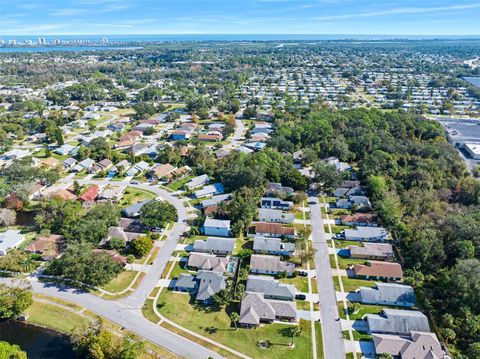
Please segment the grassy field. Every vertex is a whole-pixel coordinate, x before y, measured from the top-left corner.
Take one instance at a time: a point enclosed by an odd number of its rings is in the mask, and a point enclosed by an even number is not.
[[[291,339],[288,334],[289,325],[283,324],[267,324],[254,329],[233,328],[228,313],[238,308],[226,308],[226,310],[213,311],[206,308],[198,307],[190,304],[190,296],[169,291],[163,291],[159,298],[158,307],[161,314],[186,328],[219,342],[254,358],[312,358],[310,324],[306,321],[301,321],[302,332],[299,337],[295,338],[295,348],[289,348]],[[267,349],[260,349],[256,343],[261,340],[269,340],[273,345]]]
[[[70,334],[77,328],[86,327],[92,322],[89,319],[79,314],[74,313],[66,309],[56,305],[34,300],[33,304],[24,313],[29,316],[27,322],[41,326],[47,327],[63,333]]]
[[[324,349],[322,332],[322,328],[319,322],[316,322],[315,325],[315,329],[317,348],[317,357],[320,359],[324,359]]]
[[[183,187],[183,185],[190,181],[195,176],[189,176],[179,180],[175,181],[167,185],[166,187],[171,189],[172,190],[177,191]]]
[[[362,319],[364,315],[369,314],[376,314],[380,313],[383,309],[385,307],[373,305],[368,305],[360,304],[359,309],[356,313],[349,312],[349,316],[351,320],[353,320]],[[343,308],[343,303],[339,302],[338,304],[339,310],[339,314],[342,319],[346,319],[346,315]]]
[[[237,255],[242,249],[253,249],[253,240],[252,238],[244,237],[242,235],[241,239],[240,237],[236,239],[235,247],[233,253],[233,255]]]
[[[353,330],[353,336],[355,341],[370,341],[372,340],[372,336],[366,333],[362,333],[355,330]],[[347,339],[349,339],[349,332],[347,331],[343,331],[342,333],[344,338]]]
[[[301,292],[308,293],[308,278],[304,277],[300,277],[298,276],[294,278],[284,278],[280,279],[281,284],[282,283],[295,285],[296,290]]]
[[[364,280],[362,279],[358,279],[343,277],[342,280],[345,292],[354,291],[360,287],[361,286],[372,287],[375,285],[375,281]],[[334,276],[335,289],[340,292],[340,287],[338,281],[338,277]]]
[[[341,269],[346,269],[346,268],[356,264],[363,264],[367,261],[364,259],[355,259],[339,256],[337,255],[339,267]],[[334,254],[329,255],[330,262],[331,268],[335,268],[335,261]]]
[[[361,242],[357,241],[341,240],[335,239],[337,240],[334,240],[336,249],[342,249],[347,247],[351,245],[361,245]]]
[[[119,274],[118,276],[102,287],[103,289],[113,293],[117,293],[125,289],[131,284],[135,277],[138,272],[136,271],[132,271],[126,270]]]
[[[147,299],[144,304],[142,308],[142,313],[145,318],[154,323],[158,323],[160,319],[155,313],[153,309],[154,300],[152,299]]]
[[[119,206],[124,207],[124,206],[128,206],[147,199],[151,199],[155,198],[155,194],[152,192],[147,191],[129,187],[128,186],[124,193],[124,195],[119,203]]]
[[[183,273],[189,273],[189,272],[186,268],[186,266],[187,262],[182,262],[176,261],[172,271],[170,275],[170,278],[177,278]]]

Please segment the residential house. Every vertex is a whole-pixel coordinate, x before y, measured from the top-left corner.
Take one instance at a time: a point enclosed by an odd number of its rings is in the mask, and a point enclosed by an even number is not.
[[[103,202],[116,203],[122,198],[125,187],[123,186],[112,186],[108,185],[97,197],[97,201],[99,202]]]
[[[294,221],[294,214],[292,213],[288,213],[281,210],[264,208],[260,208],[258,218],[259,216],[259,221],[264,222],[288,223],[293,223]]]
[[[62,200],[66,201],[67,200],[74,200],[78,197],[75,194],[70,191],[66,189],[63,189],[56,191],[49,194],[48,197]]]
[[[142,233],[129,232],[125,232],[124,228],[119,226],[110,226],[108,230],[108,234],[107,239],[108,241],[112,239],[113,238],[118,238],[122,239],[127,243],[143,235]]]
[[[32,254],[39,254],[43,260],[52,260],[58,257],[62,252],[66,245],[66,242],[62,235],[51,235],[49,236],[40,236],[36,238],[36,240],[25,248],[25,251]]]
[[[261,208],[271,209],[288,210],[292,208],[293,206],[293,202],[289,201],[284,201],[278,198],[272,197],[265,197],[261,198],[261,205],[260,203]]]
[[[230,256],[223,257],[219,257],[212,254],[204,253],[190,252],[187,265],[190,268],[192,268],[217,272],[223,273],[227,271],[230,260]]]
[[[365,226],[376,227],[377,225],[377,216],[376,214],[366,213],[355,213],[351,215],[344,215],[340,216],[340,220],[342,225],[355,226]]]
[[[156,177],[157,179],[161,180],[166,179],[166,177],[177,169],[177,167],[170,165],[172,164],[167,163],[167,164],[158,165],[153,168],[152,171],[152,175]]]
[[[228,237],[230,234],[230,220],[221,220],[209,218],[206,218],[203,227],[204,234],[208,236],[215,236]]]
[[[218,194],[220,195],[215,195],[208,199],[202,201],[201,204],[203,208],[207,207],[217,205],[230,199],[231,199],[231,194]]]
[[[77,163],[77,160],[73,159],[75,158],[70,157],[63,161],[62,164],[65,170],[73,168]]]
[[[187,183],[186,182],[185,186],[188,190],[192,190],[199,187],[203,186],[209,183],[210,179],[208,175],[207,174],[203,174],[192,179]]]
[[[97,196],[98,196],[99,192],[99,187],[96,185],[92,185],[86,189],[82,195],[80,195],[77,199],[85,205],[90,205],[94,203]]]
[[[374,287],[360,287],[357,292],[360,296],[360,302],[365,304],[386,305],[408,307],[413,307],[416,300],[414,290],[411,286],[401,284],[377,282]]]
[[[280,223],[262,222],[255,222],[255,232],[257,236],[275,237],[279,237],[294,238],[295,236],[295,227],[288,227],[284,226]]]
[[[360,259],[383,260],[390,260],[394,259],[394,254],[392,246],[390,244],[378,243],[369,243],[367,242],[362,244],[362,246],[356,246],[352,245],[348,247],[348,249],[351,258]]]
[[[378,334],[373,334],[373,342],[376,355],[390,354],[393,358],[406,359],[418,359],[422,358],[439,359],[446,359],[450,357],[443,351],[442,347],[434,333],[428,332],[413,331],[406,335]]]
[[[255,237],[253,245],[253,252],[260,254],[265,254],[283,256],[292,256],[295,250],[295,243],[285,243],[279,238],[275,238]]]
[[[113,122],[115,123],[111,123],[107,128],[112,131],[117,132],[121,132],[125,128],[125,124],[121,122]]]
[[[79,172],[84,170],[88,171],[95,163],[96,162],[92,159],[88,158],[80,162],[74,167],[73,167],[72,171]]]
[[[48,157],[40,162],[40,167],[48,169],[54,169],[59,167],[60,165],[60,161],[53,157]]]
[[[281,183],[268,182],[267,185],[266,192],[265,192],[267,196],[290,195],[294,194],[294,189],[290,187],[284,186],[283,187]]]
[[[65,144],[55,149],[54,152],[58,154],[63,156],[68,155],[75,155],[75,153],[77,149],[78,148],[69,144]]]
[[[16,248],[25,240],[25,236],[20,233],[20,230],[14,230],[8,229],[7,231],[0,233],[0,256],[4,256],[11,250]]]
[[[127,217],[130,218],[134,218],[139,216],[141,208],[147,203],[151,201],[153,199],[146,199],[148,200],[141,201],[127,207],[122,210],[122,214]]]
[[[215,133],[211,132],[213,133],[199,134],[197,137],[199,141],[220,141],[224,138],[223,137],[221,133]]]
[[[205,186],[194,193],[195,198],[201,198],[209,196],[221,194],[224,192],[224,188],[222,184],[220,183],[213,183],[215,184]]]
[[[234,249],[236,240],[233,238],[225,238],[209,237],[205,240],[195,240],[193,247],[193,251],[198,252],[202,252],[214,254],[219,254],[224,255],[231,254]]]
[[[295,266],[292,262],[281,261],[281,258],[278,256],[255,254],[251,256],[250,265],[250,270],[252,273],[261,274],[277,275],[284,272],[288,275],[293,275],[295,270]]]
[[[247,280],[246,289],[247,292],[262,293],[265,299],[271,299],[291,301],[295,300],[296,289],[294,285],[290,284],[283,284],[271,277],[267,276],[263,276],[249,275]]]
[[[196,276],[191,276],[182,274],[175,284],[175,290],[187,292],[194,294],[196,293],[195,299],[205,304],[211,303],[213,300],[213,295],[226,288],[226,278],[222,274],[217,272],[200,270]]]
[[[382,242],[386,241],[389,237],[388,232],[382,227],[358,227],[355,229],[344,229],[344,236],[346,240],[362,241],[375,242]]]
[[[270,299],[265,299],[264,295],[260,293],[249,292],[245,292],[241,304],[239,324],[244,327],[256,327],[262,323],[270,323],[276,320],[281,320],[296,321],[297,317],[296,305],[295,301],[276,300]]]
[[[371,203],[368,197],[359,195],[351,195],[350,197],[349,195],[349,200],[352,204],[354,207],[358,208],[371,207]]]
[[[423,313],[419,311],[396,309],[388,309],[384,308],[380,314],[367,314],[366,317],[370,333],[400,334],[407,335],[412,331],[430,332],[430,329],[427,317]]]
[[[93,252],[96,253],[105,253],[107,254],[112,258],[114,262],[122,266],[126,266],[128,262],[127,261],[127,257],[120,254],[116,251],[114,250],[94,249]]]
[[[369,261],[364,264],[358,264],[354,265],[353,272],[357,278],[369,279],[390,280],[401,280],[403,277],[403,271],[401,265],[397,263],[378,261]]]

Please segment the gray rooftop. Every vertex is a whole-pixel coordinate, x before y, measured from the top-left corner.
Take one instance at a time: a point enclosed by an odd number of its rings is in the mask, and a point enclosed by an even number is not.
[[[255,237],[253,247],[254,252],[260,251],[283,252],[294,252],[295,248],[295,243],[283,243],[280,238],[275,238]]]
[[[247,280],[246,291],[260,293],[264,294],[265,298],[274,298],[286,300],[294,300],[296,291],[295,286],[290,284],[282,284],[277,280],[271,277],[267,276],[261,276],[249,275]]]
[[[216,205],[227,200],[231,198],[231,194],[219,194],[221,195],[217,195],[213,196],[210,198],[201,202],[201,205],[204,207],[213,206],[211,205]]]
[[[430,329],[427,317],[419,311],[392,309],[384,309],[381,314],[368,314],[366,317],[369,327],[370,332],[375,333],[409,334],[412,331],[430,332]]]
[[[203,301],[211,299],[212,296],[217,293],[221,290],[226,288],[226,280],[224,276],[220,273],[209,271],[199,271],[196,277],[197,280],[199,280],[199,286],[198,291],[196,297],[197,300]]]
[[[216,272],[220,272],[222,273],[227,271],[227,266],[229,262],[229,257],[218,257],[214,255],[205,253],[201,253],[191,252],[188,259],[188,267],[195,267],[204,270],[210,270]]]
[[[234,249],[235,245],[235,238],[208,237],[206,240],[195,240],[193,247],[193,250],[199,252],[203,252],[218,251],[231,253]]]
[[[258,325],[261,320],[272,321],[278,317],[296,319],[296,305],[295,301],[288,301],[265,299],[262,293],[245,292],[241,302],[240,317],[240,324]]]
[[[409,303],[412,307],[415,303],[415,295],[414,290],[411,286],[393,283],[389,283],[377,282],[375,287],[360,287],[359,292],[361,297],[361,301],[369,303],[392,302],[398,302]]]

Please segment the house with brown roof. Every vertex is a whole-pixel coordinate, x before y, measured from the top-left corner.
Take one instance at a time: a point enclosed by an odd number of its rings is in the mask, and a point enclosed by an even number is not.
[[[65,189],[61,189],[48,195],[51,199],[52,198],[63,200],[74,200],[78,197],[75,194],[70,191]]]
[[[173,166],[169,163],[165,163],[167,164],[163,164],[155,166],[152,170],[152,175],[156,177],[158,179],[166,179],[166,177],[177,169],[177,166]]]
[[[105,253],[109,255],[113,260],[116,263],[120,265],[124,266],[128,263],[127,261],[127,257],[119,254],[117,251],[113,250],[94,249],[93,252],[96,253]]]
[[[91,185],[82,195],[78,197],[78,200],[82,202],[83,204],[88,205],[92,204],[96,201],[95,200],[99,193],[99,186],[95,185]]]
[[[384,280],[401,280],[403,277],[403,271],[401,265],[397,263],[378,261],[369,261],[365,264],[356,264],[353,270],[357,278],[371,279]]]
[[[50,157],[45,159],[40,162],[40,167],[46,168],[48,169],[52,169],[60,167],[60,161],[53,157]]]
[[[371,226],[376,227],[377,225],[377,216],[376,214],[368,213],[355,213],[351,215],[344,215],[340,216],[340,220],[342,225],[357,226]]]
[[[223,137],[220,133],[213,133],[209,134],[199,134],[198,136],[198,140],[203,141],[221,141]]]
[[[282,237],[293,238],[295,235],[295,227],[290,227],[284,226],[280,223],[264,222],[256,222],[255,225],[255,230],[256,236],[275,237]]]
[[[61,253],[65,247],[66,242],[62,235],[51,235],[47,237],[45,236],[40,236],[36,238],[36,240],[25,248],[25,251],[32,254],[39,254],[43,260],[51,260],[57,258]]]

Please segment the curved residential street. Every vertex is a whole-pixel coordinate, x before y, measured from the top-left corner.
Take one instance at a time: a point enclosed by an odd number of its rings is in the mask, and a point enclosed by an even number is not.
[[[34,292],[59,298],[77,304],[118,324],[130,331],[164,348],[181,357],[204,359],[209,357],[216,358],[223,358],[219,354],[166,329],[151,322],[142,316],[141,308],[146,299],[158,282],[162,273],[180,238],[187,228],[187,211],[181,199],[169,192],[156,186],[141,184],[136,185],[128,184],[129,187],[151,191],[160,197],[174,205],[177,210],[178,220],[174,225],[149,271],[145,275],[140,284],[130,296],[115,300],[106,300],[94,295],[80,290],[56,283],[43,283],[33,276],[27,278],[31,284]],[[78,179],[79,184],[90,184],[105,185],[111,182],[107,180],[98,180]],[[0,282],[12,284],[12,279],[2,278]]]

